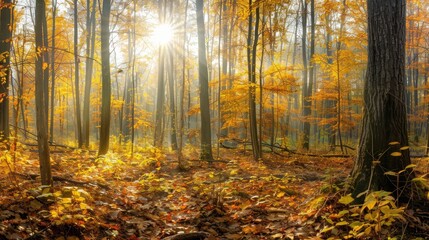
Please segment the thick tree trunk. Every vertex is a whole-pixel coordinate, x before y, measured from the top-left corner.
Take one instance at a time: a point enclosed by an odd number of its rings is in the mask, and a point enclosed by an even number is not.
[[[352,173],[353,181],[353,197],[358,196],[361,192],[381,190],[391,191],[400,200],[409,199],[410,187],[412,177],[410,171],[405,171],[399,175],[399,179],[384,174],[388,171],[400,172],[410,163],[409,149],[400,150],[400,146],[408,146],[406,102],[405,97],[405,0],[393,0],[389,1],[379,0],[368,0],[368,67],[364,91],[364,108],[363,125],[360,140],[358,154]],[[400,152],[402,156],[390,156],[394,152]],[[358,202],[363,200],[364,195],[359,198]],[[392,142],[400,142],[392,146]]]
[[[52,181],[49,146],[48,142],[47,113],[46,109],[48,108],[45,100],[48,96],[45,90],[45,79],[43,75],[47,73],[43,69],[44,65],[47,61],[46,56],[44,53],[46,46],[44,46],[43,25],[46,20],[45,11],[45,1],[43,0],[36,1],[35,32],[36,50],[37,54],[35,66],[35,81],[36,115],[37,134],[39,158],[41,181],[42,185],[52,185]]]
[[[198,58],[199,62],[198,67],[200,90],[200,101],[201,123],[201,147],[200,160],[211,161],[213,160],[212,152],[211,139],[211,126],[210,111],[209,100],[208,71],[206,54],[205,37],[204,15],[203,11],[204,5],[204,0],[196,0],[197,27],[198,31]]]
[[[10,54],[12,31],[12,17],[13,5],[10,0],[2,0],[2,7],[0,11],[0,53],[5,57],[0,65],[2,69],[2,73],[4,74],[0,80],[0,142],[9,138],[9,96],[8,96],[10,77]]]
[[[100,138],[99,148],[98,155],[102,155],[106,154],[109,148],[110,123],[111,101],[111,86],[110,63],[110,43],[109,41],[110,37],[109,26],[111,5],[110,4],[110,0],[103,0],[102,12],[101,17],[101,49],[102,71],[102,98],[101,115]]]

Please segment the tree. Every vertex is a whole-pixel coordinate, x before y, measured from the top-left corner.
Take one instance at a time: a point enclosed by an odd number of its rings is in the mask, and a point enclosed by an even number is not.
[[[308,75],[307,46],[307,16],[308,4],[306,0],[301,0],[302,10],[302,40],[302,55],[303,67],[302,74],[303,78],[302,95],[303,117],[309,116],[308,99],[307,100],[308,94]],[[309,132],[310,128],[309,124],[305,118],[305,121],[303,127],[303,138],[302,147],[307,150],[309,149]]]
[[[100,138],[98,155],[102,155],[106,154],[109,148],[109,142],[111,110],[111,86],[110,63],[110,36],[109,27],[110,15],[111,7],[110,0],[103,0],[103,3],[101,17],[101,49],[102,71],[102,98],[101,115]]]
[[[89,9],[91,4],[91,0],[87,0],[87,17],[86,15],[87,20],[86,51],[87,56],[85,66],[86,71],[85,72],[85,86],[83,104],[83,110],[82,141],[83,147],[89,148],[90,109],[90,97],[92,80],[94,52],[95,52],[95,28],[96,24],[95,17],[96,7],[97,1],[92,1],[92,9],[90,13]]]
[[[160,148],[163,144],[163,137],[164,139],[163,129],[165,121],[164,120],[164,114],[165,92],[165,85],[164,81],[165,75],[165,53],[166,51],[165,46],[159,45],[158,74],[158,84],[157,88],[156,109],[156,115],[154,137],[154,146]],[[164,23],[165,19],[166,10],[165,5],[165,0],[160,0],[158,3],[158,12],[160,23]]]
[[[210,112],[208,87],[208,70],[206,54],[205,37],[205,33],[204,14],[203,10],[204,6],[204,0],[196,0],[197,29],[198,31],[198,73],[199,79],[200,101],[201,125],[201,147],[200,160],[211,161],[213,160],[211,144],[211,127]]]
[[[47,91],[45,91],[45,74],[50,74],[44,69],[48,69],[46,55],[47,48],[44,44],[44,38],[43,34],[47,32],[42,29],[46,25],[45,4],[45,0],[36,0],[35,30],[36,52],[35,75],[35,89],[36,113],[37,135],[39,158],[41,181],[42,185],[52,185],[52,180],[48,139],[48,133],[47,122],[48,118],[46,109],[48,108],[46,101],[48,97]]]
[[[77,0],[74,0],[74,15],[73,13],[74,19],[74,62],[75,70],[74,68],[75,76],[75,104],[76,130],[77,134],[78,146],[80,149],[82,146],[82,130],[81,117],[80,96],[80,88],[79,69],[79,65],[80,59],[79,61],[78,44],[79,44],[78,39],[78,21]]]
[[[252,147],[253,155],[254,160],[258,160],[261,156],[261,151],[260,144],[258,136],[257,128],[256,109],[256,86],[255,88],[256,80],[256,53],[258,41],[259,33],[259,18],[260,20],[259,11],[259,7],[260,6],[256,7],[255,20],[255,29],[253,38],[252,39],[253,25],[253,9],[252,11],[253,1],[249,0],[248,34],[247,39],[247,52],[249,88],[249,113],[250,131]]]
[[[51,106],[50,111],[50,128],[49,132],[50,142],[53,142],[54,120],[55,94],[55,72],[56,74],[55,67],[55,47],[56,24],[57,4],[57,0],[53,0],[52,3],[52,25],[51,54],[51,89],[50,102]]]
[[[397,177],[384,174],[389,171],[398,172],[410,164],[410,157],[408,148],[400,148],[408,145],[407,120],[405,92],[405,0],[393,0],[389,1],[379,0],[367,0],[368,16],[368,66],[364,91],[364,109],[363,123],[357,159],[352,172],[354,198],[366,191],[375,191],[380,190],[391,191],[399,200],[409,198],[410,183],[412,172],[404,171]],[[364,195],[358,197],[358,201],[363,201]]]
[[[12,31],[12,17],[13,5],[11,0],[4,0],[0,2],[0,56],[0,69],[2,76],[0,79],[0,141],[9,139],[9,96],[8,96],[10,76],[10,54]]]

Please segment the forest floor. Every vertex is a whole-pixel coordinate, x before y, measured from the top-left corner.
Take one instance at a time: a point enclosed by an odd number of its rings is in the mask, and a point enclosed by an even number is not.
[[[102,158],[96,158],[95,153],[79,150],[52,149],[52,168],[54,179],[54,187],[40,186],[38,159],[36,149],[22,145],[15,157],[5,151],[1,157],[0,204],[0,239],[177,239],[253,239],[323,239],[322,229],[326,227],[322,219],[333,212],[334,204],[341,196],[344,182],[352,167],[352,158],[325,158],[312,156],[265,153],[261,162],[252,161],[251,151],[220,149],[221,161],[210,164],[199,161],[197,151],[189,148],[185,153],[186,170],[177,171],[178,159],[173,153],[166,154],[152,148],[138,150],[132,158],[128,153],[112,153]],[[427,172],[427,160],[417,160],[417,166]]]

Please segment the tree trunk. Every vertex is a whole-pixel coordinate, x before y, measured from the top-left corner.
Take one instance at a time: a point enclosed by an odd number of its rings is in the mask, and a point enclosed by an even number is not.
[[[332,65],[333,63],[333,53],[331,44],[332,38],[331,34],[332,32],[330,19],[330,13],[326,13],[326,46],[327,64]],[[334,118],[335,116],[332,112],[336,105],[335,100],[329,99],[325,99],[323,102],[324,109],[325,113],[325,118],[330,119]],[[329,124],[326,125],[326,130],[328,137],[328,144],[330,148],[331,152],[335,150],[336,137],[333,125],[329,123]],[[329,73],[327,81],[331,81],[331,78]]]
[[[74,49],[75,81],[75,103],[76,125],[76,131],[78,143],[78,148],[82,148],[82,130],[81,118],[80,97],[80,89],[79,68],[79,64],[78,43],[79,45],[78,38],[78,23],[77,0],[74,0]]]
[[[249,115],[248,113],[249,121],[249,126],[252,148],[253,156],[254,160],[259,160],[261,156],[260,142],[259,142],[257,129],[256,108],[256,86],[255,88],[256,80],[256,52],[258,40],[259,32],[259,7],[256,8],[255,28],[255,32],[253,37],[253,41],[252,43],[253,21],[253,11],[252,9],[253,1],[249,0],[249,10],[248,25],[247,48],[248,74],[249,88]]]
[[[311,27],[310,50],[310,57],[309,55],[310,60],[309,77],[304,102],[304,118],[311,116],[312,109],[312,100],[311,100],[313,89],[313,85],[315,77],[315,66],[312,61],[315,51],[315,5],[314,0],[311,0],[310,7],[310,15]],[[309,150],[309,139],[311,127],[309,119],[305,119],[304,126],[304,149]]]
[[[169,59],[168,64],[169,62],[168,74],[170,102],[170,106],[169,111],[170,109],[171,125],[170,134],[171,146],[172,150],[177,150],[177,123],[176,114],[175,101],[175,97],[174,90],[175,92],[174,83],[174,63],[173,52],[169,51]]]
[[[35,66],[35,90],[36,112],[37,135],[39,158],[41,181],[42,185],[52,185],[52,180],[48,139],[47,116],[46,110],[48,107],[45,100],[48,97],[44,89],[45,83],[44,73],[45,75],[44,65],[47,61],[45,52],[46,50],[46,46],[44,46],[43,26],[46,21],[45,10],[45,1],[43,0],[36,1],[35,32],[36,50],[37,56]]]
[[[410,164],[409,150],[399,148],[408,145],[406,104],[405,95],[405,0],[393,0],[389,1],[379,0],[367,0],[368,16],[368,67],[364,90],[364,109],[363,123],[357,159],[352,172],[353,186],[353,196],[357,197],[360,193],[380,190],[391,191],[400,201],[409,200],[412,175],[411,171],[403,171],[398,178],[384,174],[388,171],[399,172]],[[394,152],[400,152],[402,156],[390,156]],[[365,195],[361,195],[357,202],[363,201]],[[391,144],[397,141],[401,144]]]
[[[95,28],[96,24],[95,21],[95,17],[96,7],[97,1],[92,1],[92,8],[91,13],[87,12],[87,30],[86,43],[87,47],[86,52],[87,56],[85,66],[86,71],[85,72],[85,85],[83,105],[83,121],[82,142],[84,147],[87,148],[89,147],[90,110],[90,97],[92,81],[93,66],[93,62],[95,49]],[[90,5],[91,0],[87,0],[87,11],[89,11]]]
[[[181,100],[180,108],[179,113],[180,111],[179,128],[179,133],[178,156],[178,162],[179,160],[178,166],[179,170],[184,168],[183,159],[183,154],[182,154],[184,134],[185,122],[185,114],[184,110],[185,100],[186,75],[186,56],[187,58],[186,47],[187,25],[187,16],[188,10],[189,0],[186,0],[184,17],[183,26],[183,43],[182,47],[183,51],[182,62],[182,80],[180,96],[180,102]]]
[[[102,155],[106,154],[109,148],[110,119],[111,107],[111,87],[110,64],[110,44],[109,40],[110,38],[109,25],[111,5],[110,4],[110,0],[103,0],[103,3],[101,17],[101,49],[102,71],[102,98],[101,115],[100,138],[98,155]]]
[[[211,124],[210,115],[209,96],[208,75],[208,71],[206,55],[205,36],[204,15],[203,11],[204,5],[204,0],[196,0],[197,29],[198,31],[198,67],[200,90],[200,102],[201,124],[201,147],[200,160],[211,161],[213,160],[212,152],[211,139]]]
[[[54,128],[54,122],[55,94],[55,49],[56,23],[57,1],[58,0],[53,0],[52,3],[52,25],[51,54],[51,87],[50,106],[51,104],[50,113],[50,130],[49,132],[50,142],[53,142]]]
[[[2,0],[2,7],[0,11],[0,53],[5,57],[0,65],[3,70],[3,76],[0,80],[0,143],[4,140],[8,140],[9,136],[9,97],[8,97],[10,77],[10,54],[12,31],[12,24],[13,20],[12,17],[13,5],[10,0]]]
[[[165,87],[165,54],[166,50],[164,46],[159,46],[158,74],[158,83],[157,92],[155,121],[154,142],[154,146],[159,148],[162,147],[164,135],[163,134],[164,119]],[[158,1],[158,8],[159,22],[164,23],[166,14],[165,1]]]
[[[310,125],[307,118],[310,116],[309,102],[308,95],[308,69],[307,64],[308,66],[307,53],[307,13],[308,5],[306,0],[301,0],[302,10],[302,55],[303,69],[302,74],[303,78],[302,97],[303,116],[304,120],[303,127],[303,135],[302,146],[304,150],[309,150],[309,143]]]

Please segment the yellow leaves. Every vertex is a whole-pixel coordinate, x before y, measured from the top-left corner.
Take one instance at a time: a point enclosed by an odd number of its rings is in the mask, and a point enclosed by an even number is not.
[[[280,198],[283,197],[285,194],[286,193],[282,191],[280,192],[276,195],[279,199]]]
[[[398,157],[402,156],[402,153],[400,152],[392,152],[390,155],[394,157]]]
[[[45,62],[43,62],[42,67],[43,70],[46,70],[49,66],[49,64]]]
[[[348,195],[342,197],[337,201],[340,203],[344,205],[348,205],[354,201],[354,198],[350,195],[352,194],[348,194]]]

